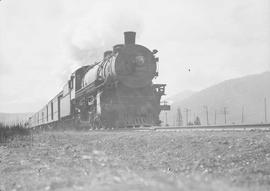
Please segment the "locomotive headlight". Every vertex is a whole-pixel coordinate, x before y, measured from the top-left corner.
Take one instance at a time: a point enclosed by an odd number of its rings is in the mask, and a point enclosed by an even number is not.
[[[142,56],[136,56],[135,61],[138,66],[140,66],[144,65],[145,61],[144,62],[144,57]]]

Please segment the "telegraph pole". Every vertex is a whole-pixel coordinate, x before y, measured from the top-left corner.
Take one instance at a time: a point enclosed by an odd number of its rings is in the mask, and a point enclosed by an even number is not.
[[[208,112],[208,106],[204,106],[204,107],[206,111],[206,117],[207,125],[209,125]]]
[[[185,108],[186,116],[186,126],[188,126],[188,113],[189,109],[187,108]]]
[[[216,111],[215,109],[214,118],[214,123],[216,126]]]
[[[190,123],[192,120],[192,116],[191,109],[188,109],[188,117]]]
[[[183,126],[183,122],[181,110],[179,107],[177,110],[177,121],[176,121],[178,126]]]
[[[244,106],[242,106],[242,115],[241,122],[243,125],[244,121]]]
[[[227,113],[227,109],[228,108],[224,107],[224,121],[226,125],[227,121],[227,115],[226,117]]]
[[[167,110],[165,113],[165,126],[168,126],[167,119]]]
[[[265,119],[265,123],[267,123],[267,101],[265,96],[264,101],[264,107]]]

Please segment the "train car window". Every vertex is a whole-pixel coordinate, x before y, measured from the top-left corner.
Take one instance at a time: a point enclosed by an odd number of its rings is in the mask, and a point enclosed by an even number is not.
[[[73,89],[73,80],[72,79],[68,81],[69,89]]]

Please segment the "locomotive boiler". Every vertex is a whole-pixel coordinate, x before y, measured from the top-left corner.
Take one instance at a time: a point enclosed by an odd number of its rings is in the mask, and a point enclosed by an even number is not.
[[[112,50],[104,52],[104,56],[102,60],[91,65],[83,66],[78,69],[73,73],[61,92],[53,99],[40,111],[33,115],[30,121],[30,126],[34,127],[39,126],[55,126],[65,123],[70,123],[76,126],[84,125],[90,128],[112,128],[160,125],[159,115],[161,111],[169,109],[169,106],[160,104],[161,97],[165,92],[165,84],[153,84],[153,79],[158,76],[157,65],[158,59],[156,56],[157,50],[151,51],[144,46],[135,43],[136,32],[124,32],[124,44],[115,45]]]

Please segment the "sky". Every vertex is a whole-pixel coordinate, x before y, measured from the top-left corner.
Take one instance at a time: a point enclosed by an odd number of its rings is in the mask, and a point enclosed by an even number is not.
[[[171,96],[185,90],[200,90],[225,80],[270,70],[270,0],[172,0],[168,1],[150,0],[117,0],[111,1],[99,0],[0,0],[0,112],[34,112],[38,110],[59,92],[71,73],[79,66],[93,63],[101,59],[104,51],[111,49],[113,45],[123,43],[123,32],[131,30],[138,32],[136,42],[149,48],[158,50],[159,64],[159,76],[154,83],[167,83],[167,95]]]

